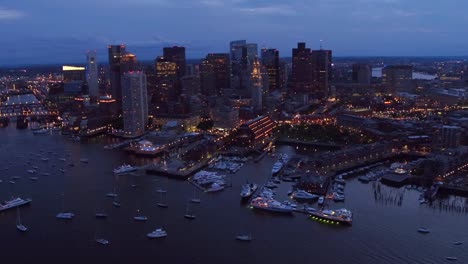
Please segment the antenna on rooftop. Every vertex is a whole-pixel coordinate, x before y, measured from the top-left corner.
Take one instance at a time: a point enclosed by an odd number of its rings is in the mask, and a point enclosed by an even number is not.
[[[321,38],[320,43],[320,50],[323,50],[323,41]]]

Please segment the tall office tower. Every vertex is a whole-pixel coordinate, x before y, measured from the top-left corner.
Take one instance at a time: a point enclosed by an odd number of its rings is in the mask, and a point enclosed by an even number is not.
[[[166,59],[166,57],[158,57],[155,62],[156,80],[157,89],[156,92],[156,101],[159,103],[167,103],[177,101],[177,100],[181,93],[181,88],[179,84],[178,71],[178,67],[176,61]]]
[[[78,94],[83,93],[83,84],[86,79],[86,74],[85,67],[69,66],[63,66],[62,69],[63,73],[64,93],[69,94]]]
[[[121,55],[121,74],[125,73],[125,72],[141,70],[139,68],[139,65],[135,55],[131,53],[127,52],[126,52]]]
[[[252,65],[252,69],[250,79],[251,77],[251,104],[255,112],[261,112],[262,110],[262,95],[263,85],[262,78],[261,67],[260,63],[258,59],[254,59]]]
[[[98,98],[99,96],[98,75],[98,71],[96,57],[96,52],[94,51],[89,51],[87,54],[87,80],[89,91],[89,93],[90,97],[94,98]]]
[[[206,96],[214,96],[217,94],[216,85],[216,79],[215,75],[214,66],[209,60],[205,59],[200,63],[199,69],[200,81],[200,93]]]
[[[121,84],[121,78],[122,74],[121,67],[121,58],[123,54],[125,54],[125,45],[109,45],[108,48],[108,53],[110,73],[110,89],[112,98],[117,101],[117,111],[120,112],[121,108],[122,89]]]
[[[261,60],[262,64],[265,68],[268,75],[269,91],[274,91],[279,89],[280,87],[280,68],[279,55],[279,51],[275,49],[269,49],[263,48],[261,52]]]
[[[311,58],[311,52],[310,48],[306,48],[306,43],[300,42],[297,47],[292,49],[292,73],[291,88],[294,93],[311,93],[313,90],[314,70]]]
[[[139,136],[143,134],[148,121],[148,111],[147,90],[146,75],[141,71],[131,71],[123,73],[122,78],[122,97],[124,132],[126,136],[133,137]]]
[[[370,65],[369,64],[365,64],[359,63],[361,64],[353,64],[352,67],[352,79],[353,83],[365,84],[369,84],[371,83],[372,73],[372,69]]]
[[[238,41],[234,41],[230,42],[230,58],[232,63],[239,63],[241,59],[242,55],[242,49],[246,44],[246,40],[236,40]]]
[[[316,98],[323,98],[329,95],[329,87],[332,80],[332,50],[325,50],[321,49],[319,50],[313,50],[311,54],[311,58],[313,67],[314,83],[312,93]]]
[[[253,64],[254,59],[258,57],[258,45],[255,43],[247,43],[245,46],[247,50],[247,57],[251,64],[252,62]]]
[[[163,48],[163,57],[168,61],[176,63],[177,68],[176,70],[177,76],[179,79],[185,75],[186,73],[186,62],[185,51],[185,47],[174,46],[172,47],[167,47]]]
[[[387,66],[382,69],[382,80],[383,84],[388,86],[393,91],[397,90],[402,91],[410,88],[412,79],[413,69],[413,65],[390,65],[392,66]]]
[[[215,82],[216,90],[218,95],[222,95],[224,89],[228,89],[231,85],[230,78],[230,74],[231,70],[230,63],[229,54],[225,53],[211,53],[206,56],[206,60],[210,62],[213,66],[215,77]]]

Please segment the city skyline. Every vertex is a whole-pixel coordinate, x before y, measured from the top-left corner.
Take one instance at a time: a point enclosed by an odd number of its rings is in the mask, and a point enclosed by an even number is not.
[[[365,0],[351,1],[337,0],[329,1],[319,0],[312,3],[299,0],[284,3],[277,1],[210,0],[190,1],[141,0],[133,1],[95,1],[86,0],[79,3],[46,1],[39,3],[31,1],[4,3],[0,6],[0,31],[5,37],[0,42],[4,51],[0,57],[0,65],[43,64],[82,61],[83,54],[88,50],[96,50],[98,62],[104,62],[106,45],[123,43],[143,60],[150,60],[162,54],[162,47],[177,45],[187,47],[187,58],[203,58],[208,53],[227,53],[230,40],[246,39],[263,47],[279,49],[281,57],[290,57],[295,43],[304,41],[313,49],[319,49],[321,39],[325,48],[336,51],[336,56],[462,56],[467,55],[463,47],[468,46],[468,39],[463,37],[466,20],[461,12],[468,3],[426,1],[424,6],[399,0]],[[443,18],[443,23],[438,22]]]

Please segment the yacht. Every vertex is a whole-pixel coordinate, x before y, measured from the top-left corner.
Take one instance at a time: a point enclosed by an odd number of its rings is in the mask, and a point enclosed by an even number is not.
[[[18,197],[11,200],[0,203],[0,212],[5,210],[28,204],[33,200],[29,199],[23,199]]]
[[[272,168],[272,175],[275,176],[280,172],[283,167],[283,163],[279,161],[275,163],[274,164]]]
[[[253,239],[251,235],[247,234],[240,234],[242,235],[237,235],[235,238],[236,240],[248,242],[252,241],[252,239]]]
[[[107,240],[103,238],[97,238],[95,239],[96,243],[103,245],[108,245],[110,242]]]
[[[43,134],[48,132],[49,130],[45,128],[40,128],[42,129],[34,130],[33,129],[33,134]]]
[[[293,208],[291,206],[285,205],[271,198],[257,197],[251,201],[250,205],[254,208],[269,211],[281,213],[291,213],[293,212]]]
[[[97,218],[101,218],[102,219],[107,218],[108,215],[105,213],[95,213],[95,217]]]
[[[309,193],[303,190],[298,190],[294,192],[293,192],[291,196],[293,196],[290,198],[297,199],[305,199],[309,200],[313,199],[317,199],[319,196],[312,194]]]
[[[344,194],[340,194],[336,192],[334,192],[333,195],[333,200],[336,202],[341,202],[345,200],[345,198]]]
[[[58,213],[56,216],[57,219],[71,219],[75,216],[74,213],[68,212],[60,212],[62,213]]]
[[[146,221],[149,219],[145,216],[138,215],[140,216],[136,216],[132,218],[136,221]]]
[[[243,184],[240,194],[242,198],[249,198],[258,188],[257,184],[253,183],[248,183],[244,185]]]
[[[426,234],[430,233],[430,230],[428,228],[422,227],[417,230],[419,233]]]
[[[322,196],[320,196],[318,200],[318,204],[321,205],[325,204],[324,203],[324,197]]]
[[[338,209],[336,210],[321,210],[313,212],[310,212],[310,217],[315,220],[318,220],[322,222],[333,224],[341,224],[339,223],[351,225],[352,223],[352,213],[350,210],[344,209]]]
[[[167,236],[167,232],[161,228],[159,228],[155,230],[150,233],[147,234],[147,237],[150,238],[162,238]]]
[[[138,170],[137,169],[137,168],[127,164],[124,164],[114,169],[113,172],[115,174],[121,174],[130,172]]]
[[[215,192],[222,191],[224,188],[224,186],[220,185],[221,184],[214,182],[216,183],[214,183],[204,192]]]

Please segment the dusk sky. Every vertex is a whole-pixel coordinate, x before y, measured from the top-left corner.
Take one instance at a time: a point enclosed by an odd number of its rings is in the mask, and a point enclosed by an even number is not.
[[[170,45],[182,45],[186,47],[188,58],[200,58],[209,52],[228,52],[229,41],[243,38],[260,46],[280,49],[280,56],[291,57],[291,50],[298,41],[305,41],[309,47],[318,48],[322,38],[325,48],[334,50],[334,56],[357,56],[380,55],[384,56],[457,55],[468,55],[468,17],[466,13],[468,1],[454,0],[257,0],[81,0],[77,1],[63,0],[22,0],[4,1],[0,2],[0,46],[2,50],[0,57],[0,65],[6,65],[84,62],[86,49],[97,50],[100,62],[107,62],[105,51],[106,45],[123,43],[141,60],[153,59],[162,53],[162,47]]]

